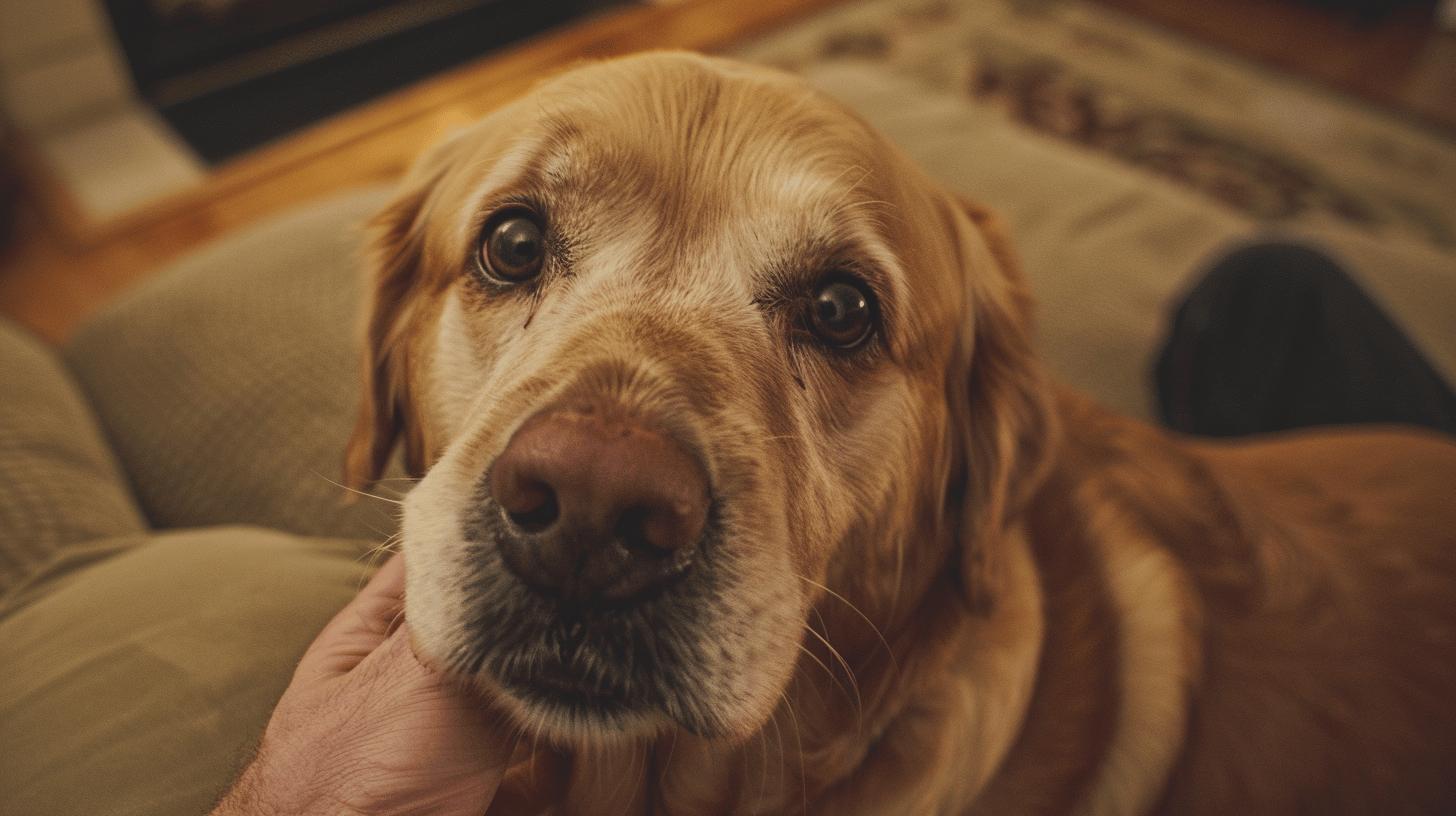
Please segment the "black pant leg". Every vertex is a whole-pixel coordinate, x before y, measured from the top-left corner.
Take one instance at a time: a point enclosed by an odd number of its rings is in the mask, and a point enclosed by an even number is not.
[[[1237,250],[1216,263],[1176,310],[1170,332],[1156,362],[1155,381],[1163,422],[1177,431],[1210,436],[1234,436],[1320,425],[1367,423],[1407,423],[1456,434],[1456,395],[1398,328],[1332,259],[1310,248],[1286,243],[1265,243]]]

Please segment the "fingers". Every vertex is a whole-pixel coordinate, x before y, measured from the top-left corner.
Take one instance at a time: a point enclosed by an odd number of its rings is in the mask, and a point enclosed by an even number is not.
[[[369,685],[380,696],[372,701],[371,710],[391,712],[384,717],[409,720],[420,732],[435,734],[433,766],[442,771],[452,757],[456,762],[464,758],[471,769],[478,772],[488,769],[497,775],[505,771],[515,746],[515,731],[509,727],[503,714],[492,706],[488,699],[456,682],[450,681],[418,659],[411,645],[409,626],[405,623],[362,663],[348,681]]]
[[[404,559],[401,554],[397,553],[389,558],[375,573],[361,591],[360,598],[374,595],[402,600],[405,586],[405,572]]]
[[[295,673],[295,681],[308,682],[338,676],[351,670],[381,645],[402,620],[405,569],[403,556],[394,555],[376,573],[355,598],[326,625],[303,656]]]
[[[354,732],[343,749],[349,766],[368,769],[370,779],[350,786],[371,789],[384,795],[369,812],[454,813],[478,815],[487,811],[514,753],[514,733],[486,701],[420,663],[411,647],[409,626],[405,622],[355,669],[328,689],[333,703],[352,713]]]
[[[384,637],[346,673],[332,675],[340,643],[363,642],[361,630],[376,638],[377,627],[360,628],[343,612],[309,656],[311,675],[298,675],[275,710],[259,754],[246,772],[254,774],[252,787],[269,794],[270,812],[316,812],[294,802],[304,802],[316,808],[350,803],[355,813],[425,813],[470,816],[486,813],[512,756],[514,733],[486,702],[423,665],[414,655],[406,622]],[[362,591],[360,603],[366,606],[395,592]]]

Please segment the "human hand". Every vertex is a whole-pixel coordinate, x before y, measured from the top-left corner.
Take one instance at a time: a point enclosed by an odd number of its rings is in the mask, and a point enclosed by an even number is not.
[[[404,558],[395,556],[381,568],[355,599],[335,616],[305,653],[268,724],[257,754],[213,812],[213,816],[239,816],[243,814],[376,814],[421,813],[481,815],[492,801],[513,749],[505,730],[481,699],[470,697],[417,660],[411,649],[407,623],[403,621]]]

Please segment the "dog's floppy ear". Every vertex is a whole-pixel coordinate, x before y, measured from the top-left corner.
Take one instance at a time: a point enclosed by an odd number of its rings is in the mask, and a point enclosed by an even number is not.
[[[362,374],[363,392],[356,423],[345,450],[344,483],[355,490],[363,490],[382,475],[399,440],[403,436],[405,467],[413,477],[424,471],[424,439],[412,408],[412,354],[406,329],[409,325],[410,297],[419,269],[421,250],[416,222],[427,192],[426,188],[412,188],[401,194],[370,221]]]
[[[360,491],[382,475],[397,444],[402,440],[405,468],[409,476],[422,476],[429,464],[430,447],[425,428],[414,408],[414,385],[418,351],[413,344],[421,340],[428,299],[422,295],[428,286],[425,238],[421,224],[430,194],[459,151],[459,136],[430,150],[416,163],[401,184],[401,191],[368,225],[365,325],[363,344],[363,393],[358,418],[345,450],[344,483]]]
[[[970,201],[952,198],[949,207],[970,317],[947,383],[953,451],[946,504],[961,541],[961,577],[969,602],[975,611],[987,614],[993,606],[998,582],[997,550],[1008,529],[1042,481],[1055,449],[1058,433],[1049,381],[1033,348],[1032,299],[1006,230],[994,213]]]

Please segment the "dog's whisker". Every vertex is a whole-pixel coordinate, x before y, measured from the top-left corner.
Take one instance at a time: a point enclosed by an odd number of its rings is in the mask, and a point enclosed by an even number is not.
[[[361,590],[369,577],[388,557],[398,552],[398,545],[402,540],[402,534],[397,532],[385,538],[380,544],[376,545],[358,557],[355,562],[361,563],[363,568],[357,581],[355,590],[356,594]]]
[[[535,769],[535,763],[541,752],[540,744],[545,723],[544,715],[536,715],[533,713],[528,720],[528,725],[531,729],[532,771],[534,775]]]
[[[828,587],[805,576],[799,575],[799,579],[821,590],[844,604],[867,624],[877,637],[889,656],[893,670],[897,675],[899,672],[898,662],[889,642],[877,625],[854,604],[843,596]]]
[[[894,620],[899,608],[900,593],[903,586],[905,555],[905,541],[903,536],[896,536],[895,557],[895,569],[890,600],[888,619]]]
[[[638,751],[632,749],[629,753],[627,768],[622,772],[618,773],[616,781],[607,798],[607,802],[616,799],[624,784],[628,784],[631,777],[636,768]],[[596,772],[599,785],[601,776],[606,766],[606,762],[599,761],[593,763],[596,767]],[[625,813],[630,810],[630,796],[622,813]]]
[[[802,628],[825,646],[843,669],[848,678],[849,688],[845,689],[838,677],[827,665],[803,645],[799,643],[799,648],[821,666],[830,677],[848,694],[852,691],[852,699],[856,707],[857,728],[863,725],[863,700],[856,676],[839,651],[829,644],[828,640],[814,630],[807,622]]]
[[[402,534],[395,533],[388,536],[361,556],[360,559],[372,568],[378,565],[374,561],[382,555],[386,556],[398,552],[398,546],[402,541]]]
[[[405,611],[402,606],[394,615],[387,624],[385,630],[387,634],[393,634],[398,628],[404,619]]]
[[[760,772],[760,785],[756,800],[755,812],[762,812],[762,804],[767,792],[768,780],[768,753],[766,733],[766,728],[760,727],[756,733],[756,741],[760,754],[759,768]]]
[[[667,778],[668,774],[668,770],[674,757],[677,740],[678,732],[674,729],[667,756],[663,762],[660,774],[663,778]]]
[[[825,663],[801,643],[796,645],[800,652],[808,657],[824,671],[848,697],[850,690],[844,686],[836,673]]]
[[[778,773],[778,781],[781,797],[786,791],[787,763],[781,726],[778,721],[778,711],[777,707],[771,716],[771,721],[774,727],[776,736],[776,752],[780,761],[780,769]],[[779,700],[785,706],[789,706],[786,689],[779,692]],[[765,758],[765,767],[767,767],[767,758]]]
[[[396,505],[402,505],[404,501],[379,495],[347,486],[332,479],[320,473],[314,472],[314,475],[347,492],[361,496],[374,499]]]
[[[798,755],[801,775],[799,788],[802,800],[802,808],[801,813],[808,815],[808,792],[806,762],[803,748],[801,727],[791,702],[782,691],[781,696],[794,725],[794,734],[797,746],[796,754]]]

